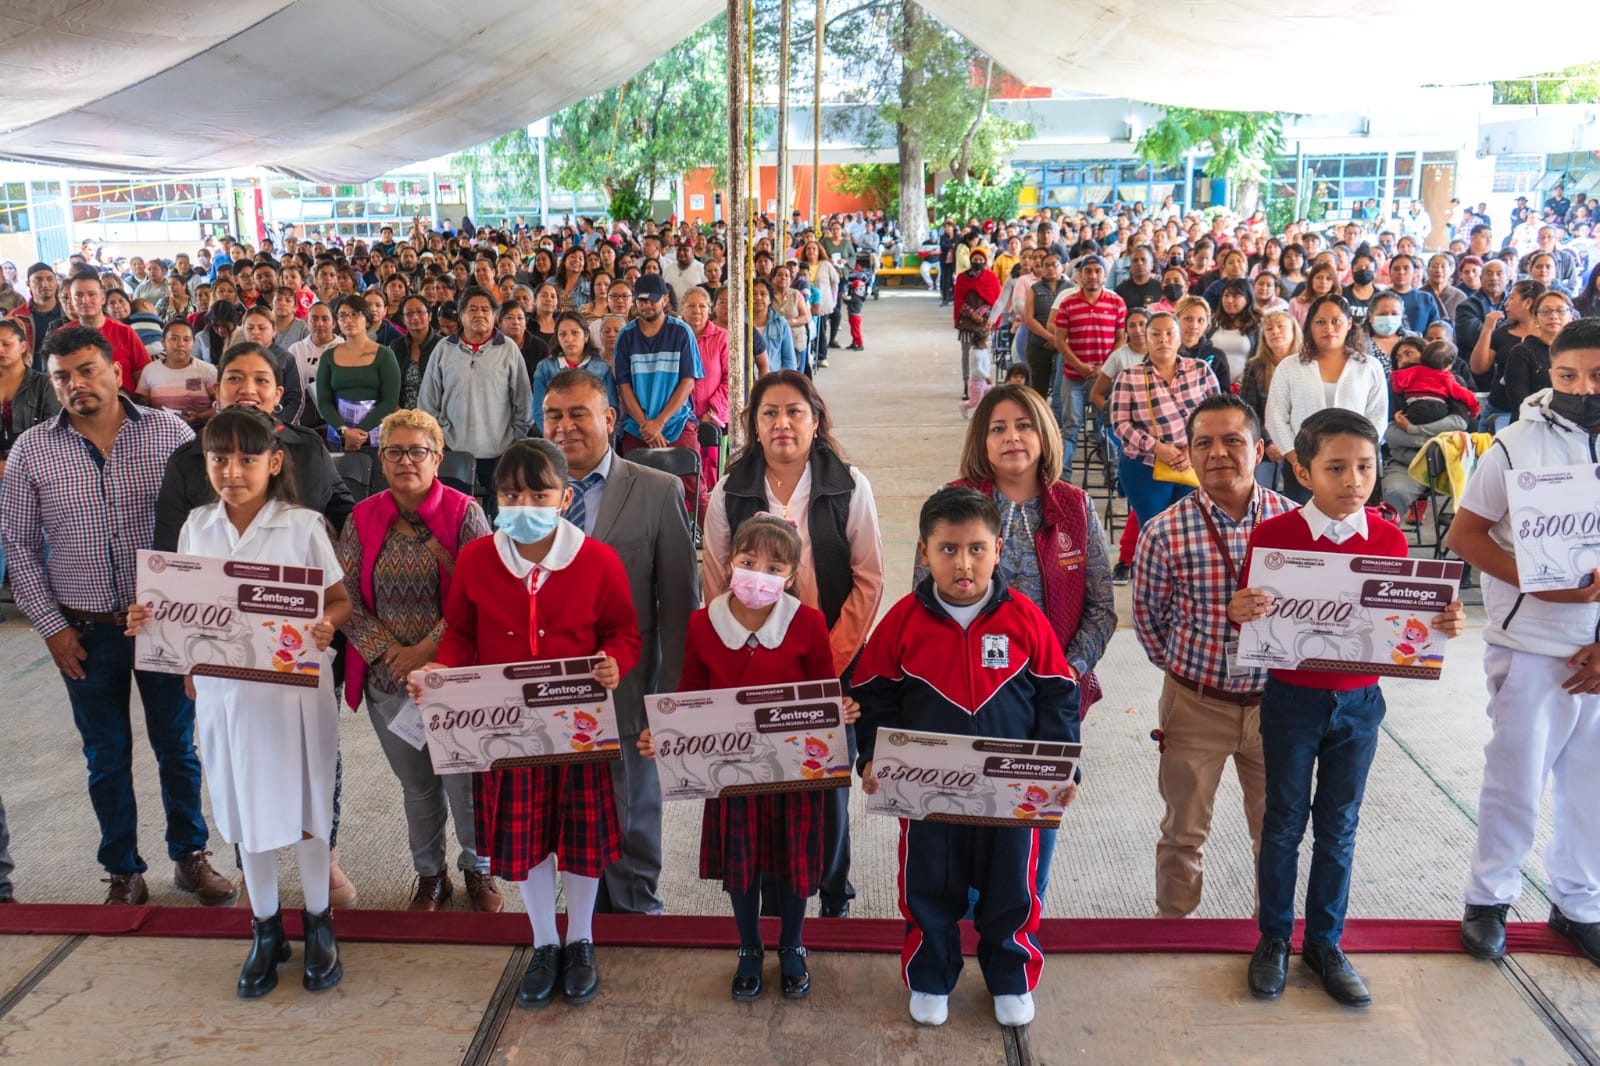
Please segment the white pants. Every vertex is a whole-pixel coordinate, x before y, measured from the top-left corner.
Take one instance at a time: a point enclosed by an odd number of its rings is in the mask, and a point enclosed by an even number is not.
[[[1600,748],[1600,695],[1570,695],[1561,686],[1574,672],[1563,659],[1487,645],[1485,659],[1493,734],[1485,749],[1485,767],[1479,803],[1478,839],[1466,890],[1466,903],[1483,905],[1515,902],[1522,888],[1521,868],[1533,845],[1545,780],[1552,779],[1553,834],[1544,855],[1552,900],[1571,921],[1585,923],[1600,921]]]

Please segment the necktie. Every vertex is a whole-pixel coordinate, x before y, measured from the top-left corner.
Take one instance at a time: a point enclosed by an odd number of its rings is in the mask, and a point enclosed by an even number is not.
[[[604,477],[596,470],[580,480],[574,480],[569,482],[574,491],[573,500],[562,517],[588,534],[589,530],[587,524],[588,519],[586,506],[585,495],[588,489],[601,483]]]

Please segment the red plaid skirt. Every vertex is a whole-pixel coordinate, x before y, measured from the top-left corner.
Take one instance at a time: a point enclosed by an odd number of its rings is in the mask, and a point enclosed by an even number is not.
[[[819,790],[800,791],[706,800],[703,818],[700,863],[701,879],[722,879],[726,891],[744,893],[765,874],[771,874],[784,889],[799,897],[809,897],[819,889],[823,862],[823,792]]]
[[[621,856],[621,835],[608,762],[593,762],[544,767],[528,767],[487,771],[474,775],[474,816],[478,854],[490,858],[491,874],[509,881],[525,880],[530,870],[554,851],[560,869],[580,876],[598,877]]]

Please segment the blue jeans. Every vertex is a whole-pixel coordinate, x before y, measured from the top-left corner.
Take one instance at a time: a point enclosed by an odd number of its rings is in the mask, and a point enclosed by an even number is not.
[[[1254,477],[1257,484],[1269,489],[1276,490],[1278,479],[1279,469],[1282,464],[1268,460],[1264,460],[1255,467]]]
[[[1118,472],[1119,484],[1142,528],[1157,515],[1195,490],[1188,486],[1155,480],[1152,466],[1139,459],[1130,459],[1124,455],[1118,457]]]
[[[1085,405],[1091,382],[1077,381],[1060,376],[1058,355],[1057,384],[1060,397],[1059,409],[1061,433],[1063,441],[1063,479],[1071,482],[1072,465],[1079,442],[1081,427],[1085,419]]]
[[[1386,707],[1380,686],[1338,691],[1300,687],[1268,678],[1260,711],[1265,769],[1265,809],[1259,865],[1259,928],[1262,936],[1289,940],[1293,928],[1299,848],[1309,817],[1314,835],[1306,898],[1305,942],[1336,947],[1340,942],[1346,913],[1359,811]]]
[[[144,708],[146,731],[158,764],[169,857],[175,860],[206,847],[209,832],[201,810],[201,766],[194,746],[195,704],[185,696],[182,676],[133,670],[133,640],[112,624],[86,623],[76,625],[87,658],[82,664],[86,677],[80,681],[63,677],[89,769],[89,796],[102,832],[97,859],[110,875],[144,873],[148,867],[138,852],[138,822],[132,772],[131,688],[136,681]]]

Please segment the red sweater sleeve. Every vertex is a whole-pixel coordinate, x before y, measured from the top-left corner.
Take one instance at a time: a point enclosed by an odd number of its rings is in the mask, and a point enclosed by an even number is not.
[[[437,661],[449,667],[473,666],[477,657],[478,608],[469,591],[476,583],[473,579],[478,569],[477,561],[482,552],[478,544],[493,544],[492,538],[484,538],[462,547],[458,558],[456,571],[451,582],[451,591],[445,609],[445,628],[436,657]]]
[[[621,674],[625,675],[637,665],[641,657],[642,643],[627,575],[619,558],[612,548],[590,537],[586,544],[596,549],[593,556],[598,572],[594,588],[597,605],[596,631],[599,639],[597,651],[609,654],[617,660]]]
[[[692,613],[687,623],[684,659],[677,691],[684,692],[704,691],[710,688],[709,666],[700,650],[707,640],[716,639],[709,623],[707,608],[700,608]]]
[[[803,605],[794,620],[793,625],[806,627],[801,630],[805,643],[805,652],[803,661],[804,677],[808,680],[823,680],[837,678],[829,634],[824,616],[819,610]]]

